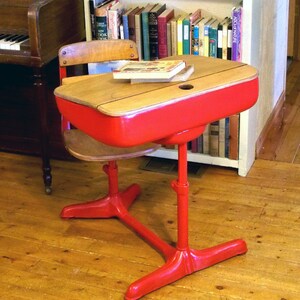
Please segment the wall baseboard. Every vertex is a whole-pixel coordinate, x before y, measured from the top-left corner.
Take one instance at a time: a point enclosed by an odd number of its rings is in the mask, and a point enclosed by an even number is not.
[[[285,106],[285,91],[283,91],[267,122],[262,131],[256,143],[256,157],[263,159],[274,160],[275,156],[275,150],[276,150],[282,134],[283,125],[283,121]]]

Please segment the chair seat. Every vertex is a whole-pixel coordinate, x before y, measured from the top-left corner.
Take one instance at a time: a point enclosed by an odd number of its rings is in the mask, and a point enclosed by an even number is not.
[[[86,161],[110,161],[115,160],[126,159],[143,156],[157,150],[160,146],[159,144],[149,143],[135,147],[121,148],[110,146],[102,143],[85,134],[85,133],[77,129],[71,129],[64,132],[64,140],[66,149],[74,156],[79,159]]]

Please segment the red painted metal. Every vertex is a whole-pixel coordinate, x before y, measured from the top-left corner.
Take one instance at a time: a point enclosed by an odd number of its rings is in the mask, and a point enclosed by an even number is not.
[[[123,117],[111,117],[91,108],[67,101],[57,96],[57,103],[61,113],[77,127],[99,140],[108,144],[122,147],[138,145],[146,142],[155,141],[170,143],[178,143],[178,178],[170,184],[177,195],[177,230],[178,234],[176,247],[171,246],[142,224],[127,211],[140,192],[139,186],[134,184],[121,193],[118,188],[117,169],[115,162],[111,162],[103,168],[108,175],[109,179],[108,195],[101,199],[82,204],[72,205],[64,208],[61,214],[62,218],[105,218],[116,217],[136,232],[145,240],[162,254],[166,260],[165,264],[156,270],[131,284],[124,297],[128,300],[138,299],[147,294],[192,273],[233,257],[247,252],[246,242],[241,239],[234,240],[209,248],[201,250],[191,249],[189,245],[188,232],[188,192],[189,188],[187,172],[187,142],[203,132],[206,125],[211,122],[249,108],[256,102],[258,94],[258,83],[256,79],[199,96],[192,97],[189,101],[181,101],[155,109]]]
[[[113,117],[100,113],[95,109],[56,97],[57,104],[61,113],[66,119],[71,120],[72,124],[97,140],[113,146],[124,147],[136,146],[145,143],[170,138],[179,133],[195,128],[199,128],[217,120],[245,110],[254,105],[257,100],[258,94],[258,78],[210,92],[174,103],[138,113],[128,115],[120,117]]]

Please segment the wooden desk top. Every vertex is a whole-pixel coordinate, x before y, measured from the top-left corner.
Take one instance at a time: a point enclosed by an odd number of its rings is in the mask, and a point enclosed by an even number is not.
[[[191,97],[203,94],[226,87],[251,80],[258,76],[256,69],[248,65],[242,63],[219,59],[190,55],[177,56],[167,58],[169,59],[183,59],[189,64],[193,64],[195,69],[194,73],[186,82],[156,83],[132,84],[127,80],[117,80],[113,79],[112,74],[101,74],[97,76],[92,76],[78,83],[72,83],[55,88],[55,95],[64,99],[93,108],[108,116],[127,116],[182,101]],[[180,89],[181,85],[192,85],[193,89]]]

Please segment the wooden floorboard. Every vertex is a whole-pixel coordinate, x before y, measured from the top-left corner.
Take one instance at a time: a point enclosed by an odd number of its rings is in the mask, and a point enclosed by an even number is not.
[[[163,264],[163,257],[116,219],[100,220],[61,220],[59,216],[61,209],[66,205],[93,199],[106,193],[107,182],[100,165],[75,161],[53,161],[53,192],[51,196],[44,195],[39,158],[5,153],[0,153],[0,299],[87,299],[91,300],[122,299],[129,284]],[[203,166],[199,175],[190,175],[189,180],[190,184],[189,223],[191,247],[199,249],[212,246],[236,238],[244,238],[248,246],[248,254],[233,258],[179,280],[144,297],[143,299],[206,300],[228,299],[299,300],[300,290],[300,164],[263,160],[257,160],[246,178],[238,176],[236,170],[218,167]],[[165,240],[172,244],[176,243],[176,195],[170,186],[171,180],[175,179],[177,175],[141,170],[142,158],[120,162],[120,187],[124,188],[134,181],[142,186],[142,194],[130,209],[131,213]]]

